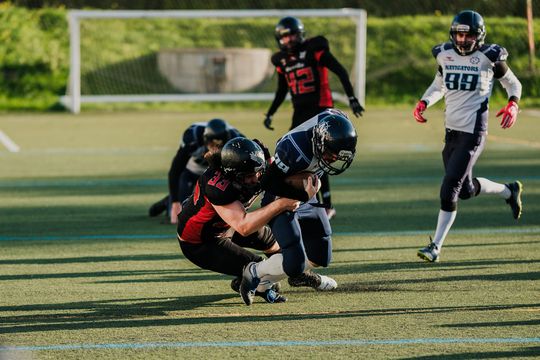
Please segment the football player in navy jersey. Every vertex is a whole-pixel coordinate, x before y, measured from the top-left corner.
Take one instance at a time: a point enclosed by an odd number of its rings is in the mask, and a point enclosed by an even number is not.
[[[208,164],[204,157],[207,151],[216,152],[230,139],[244,135],[221,119],[213,119],[207,122],[201,122],[195,123],[190,126],[184,131],[180,145],[175,156],[172,161],[168,175],[169,194],[159,201],[153,204],[149,210],[149,216],[153,217],[157,216],[165,211],[169,210],[170,220],[171,224],[176,224],[177,216],[181,210],[181,203],[192,193],[196,180],[207,168]]]
[[[442,245],[456,217],[458,199],[466,200],[481,194],[489,194],[501,196],[511,208],[514,219],[519,219],[522,211],[521,193],[522,185],[519,181],[503,184],[497,183],[482,177],[472,177],[473,168],[484,148],[488,129],[488,103],[495,79],[499,80],[508,94],[508,104],[496,114],[501,117],[501,128],[506,129],[511,128],[516,122],[522,87],[520,82],[506,63],[508,54],[505,48],[495,44],[484,44],[486,32],[483,18],[479,13],[466,9],[455,16],[450,29],[450,42],[435,46],[432,51],[438,65],[438,70],[433,82],[416,105],[413,115],[420,124],[427,121],[423,116],[424,111],[443,97],[445,98],[445,144],[442,154],[445,172],[440,191],[441,204],[435,233],[428,246],[418,251],[418,256],[426,261],[433,262],[439,261]]]
[[[259,145],[253,141],[245,138],[238,137],[228,141],[218,153],[206,155],[211,166],[198,178],[193,194],[183,204],[183,208],[178,217],[177,235],[181,249],[186,258],[201,268],[241,278],[244,266],[251,262],[262,262],[262,257],[245,249],[247,247],[263,251],[269,256],[281,250],[267,224],[270,219],[284,211],[295,211],[300,202],[282,197],[266,206],[251,212],[246,212],[261,192],[260,179],[266,169],[266,160],[263,151]],[[281,302],[287,300],[272,288],[273,283],[263,280],[259,285],[260,294],[268,303]]]
[[[347,71],[333,55],[330,51],[328,40],[322,36],[317,36],[310,38],[304,38],[304,26],[298,18],[292,17],[285,17],[280,20],[275,29],[275,37],[280,50],[272,56],[271,60],[276,69],[278,76],[278,85],[273,102],[265,115],[264,126],[272,131],[272,117],[284,100],[288,92],[290,93],[294,110],[290,129],[294,128],[326,109],[334,107],[331,91],[329,86],[328,69],[338,76],[349,101],[351,109],[358,118],[364,110],[355,96]],[[329,180],[326,174],[321,179],[321,197],[330,218],[335,215],[335,210],[332,206]]]
[[[287,211],[280,214],[271,220],[269,224],[281,248],[281,252],[262,262],[251,262],[244,270],[240,290],[244,302],[248,305],[252,303],[255,291],[261,279],[266,278],[275,282],[288,276],[290,286],[307,286],[320,290],[333,290],[338,286],[334,279],[314,273],[309,269],[320,266],[326,267],[330,264],[332,251],[331,227],[324,208],[317,201],[316,194],[320,186],[319,178],[322,174],[337,175],[345,171],[351,164],[355,155],[357,139],[356,130],[346,115],[338,110],[327,109],[284,135],[277,143],[273,162],[269,166],[261,182],[265,195],[262,208],[283,197],[300,200],[302,203],[296,212]],[[298,188],[288,185],[286,178],[303,172],[313,172],[315,181],[306,181],[303,188]]]

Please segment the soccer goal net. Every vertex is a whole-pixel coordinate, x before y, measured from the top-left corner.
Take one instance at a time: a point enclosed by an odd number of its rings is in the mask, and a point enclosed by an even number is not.
[[[170,11],[96,11],[75,10],[69,12],[70,44],[70,74],[67,94],[61,98],[61,102],[74,113],[78,113],[84,103],[202,101],[238,101],[271,100],[276,86],[275,72],[270,60],[271,54],[278,50],[274,35],[274,27],[283,16],[297,16],[304,22],[307,37],[323,35],[329,39],[330,49],[336,57],[348,70],[360,102],[364,104],[365,94],[366,11],[358,9],[327,9],[322,10],[268,10]],[[346,100],[337,76],[330,75],[330,85],[337,101]]]

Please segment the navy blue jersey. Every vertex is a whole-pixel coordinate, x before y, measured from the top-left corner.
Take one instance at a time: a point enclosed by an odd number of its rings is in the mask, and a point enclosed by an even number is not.
[[[310,200],[303,197],[306,195],[305,191],[292,188],[285,183],[284,179],[291,175],[306,171],[314,173],[321,178],[323,171],[319,165],[319,162],[314,153],[313,144],[313,129],[318,123],[320,118],[326,117],[335,111],[332,109],[328,109],[308,120],[287,133],[277,141],[274,160],[263,177],[262,184],[263,188],[269,191],[274,195],[296,199],[303,201]]]
[[[172,202],[180,201],[180,190],[178,186],[180,181],[180,177],[183,171],[187,169],[196,176],[200,176],[208,168],[208,164],[204,157],[207,149],[204,143],[203,134],[208,122],[199,122],[193,124],[186,129],[183,134],[180,146],[171,164],[168,176],[169,193]],[[237,137],[244,137],[244,135],[228,124],[229,139]]]
[[[181,143],[180,148],[184,147],[186,152],[190,153],[190,158],[187,163],[186,168],[198,175],[201,175],[206,169],[208,165],[204,158],[204,154],[208,151],[204,143],[203,136],[204,131],[207,125],[207,122],[201,122],[199,123],[194,123],[184,132]],[[229,139],[237,137],[245,137],[238,130],[228,125]]]

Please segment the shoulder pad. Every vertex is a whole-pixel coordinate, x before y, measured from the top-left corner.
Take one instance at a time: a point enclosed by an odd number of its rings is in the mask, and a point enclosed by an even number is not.
[[[229,139],[232,139],[238,137],[246,137],[241,132],[234,128],[230,128],[232,129],[229,129]]]
[[[306,48],[315,51],[325,50],[329,49],[329,44],[327,39],[323,36],[315,36],[317,37],[310,38],[305,41],[306,45]]]
[[[204,177],[206,182],[205,187],[205,192],[206,196],[211,203],[215,205],[226,205],[238,200],[238,194],[236,190],[230,181],[224,178],[221,174],[219,170],[210,169],[205,173]]]
[[[436,58],[440,52],[441,52],[444,50],[448,50],[452,48],[452,44],[448,42],[446,43],[438,44],[432,48],[432,56]]]
[[[496,44],[485,44],[478,50],[480,51],[486,55],[491,62],[506,61],[508,56],[508,53],[506,49]]]
[[[311,152],[311,149],[301,149],[307,146],[307,144],[299,144],[295,142],[289,137],[277,143],[274,159],[275,158],[274,162],[279,169],[286,175],[304,170],[309,166],[311,159],[308,159],[306,153]]]

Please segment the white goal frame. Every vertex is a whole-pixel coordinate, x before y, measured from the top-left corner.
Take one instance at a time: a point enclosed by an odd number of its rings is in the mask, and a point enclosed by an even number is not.
[[[81,52],[80,23],[81,19],[98,18],[120,19],[149,18],[226,18],[283,17],[287,16],[306,17],[350,17],[356,22],[355,47],[354,76],[352,80],[359,103],[365,104],[366,48],[367,11],[360,9],[342,8],[344,9],[308,9],[270,10],[72,10],[68,12],[68,20],[70,36],[70,69],[68,85],[68,95],[60,97],[60,102],[73,113],[80,113],[82,103],[113,103],[136,102],[171,102],[194,101],[249,101],[272,100],[275,93],[227,93],[189,94],[113,95],[81,95]],[[333,93],[334,98],[338,101],[348,103],[346,96],[339,93]]]

